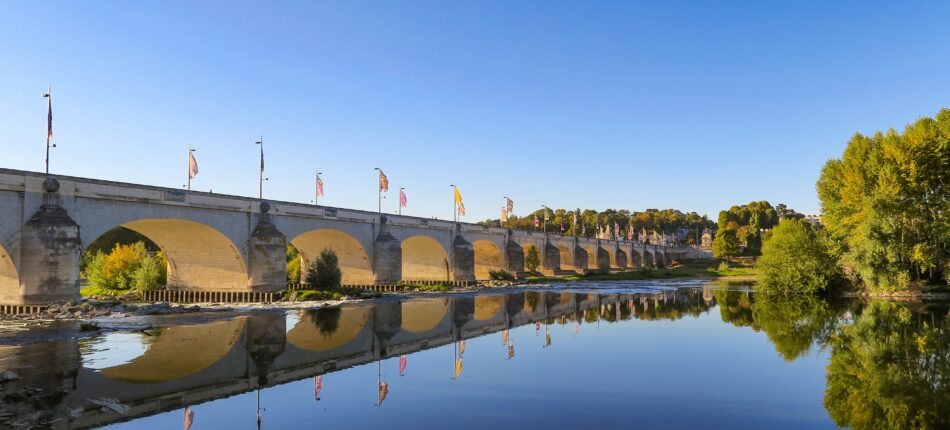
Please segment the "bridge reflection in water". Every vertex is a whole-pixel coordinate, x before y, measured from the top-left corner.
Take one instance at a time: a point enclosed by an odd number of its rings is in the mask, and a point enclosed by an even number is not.
[[[634,294],[597,294],[531,291],[500,295],[428,298],[318,309],[259,312],[199,324],[179,325],[132,334],[118,333],[90,339],[35,343],[19,346],[0,346],[0,369],[14,369],[20,378],[3,386],[8,392],[39,387],[40,394],[15,406],[18,418],[30,417],[58,429],[88,428],[141,417],[327,373],[340,369],[407,354],[527,324],[572,324],[632,319],[675,319],[688,314],[698,315],[711,307],[715,299],[697,288]],[[96,349],[111,336],[124,336],[121,347],[102,351]],[[101,399],[115,399],[104,407]]]

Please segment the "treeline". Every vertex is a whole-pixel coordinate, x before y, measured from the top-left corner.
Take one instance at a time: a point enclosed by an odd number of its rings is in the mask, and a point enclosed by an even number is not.
[[[950,279],[950,262],[947,257],[950,252],[950,110],[943,109],[933,118],[922,118],[907,126],[902,134],[892,130],[868,136],[857,134],[851,138],[841,158],[827,161],[816,185],[822,208],[822,228],[814,228],[803,222],[782,222],[766,242],[760,267],[763,278],[758,285],[765,291],[796,292],[819,292],[834,284],[831,280],[840,278],[873,291],[899,291],[932,287],[946,288]]]
[[[595,237],[598,233],[598,228],[602,231],[605,226],[613,233],[615,226],[619,227],[621,236],[626,237],[628,229],[631,225],[636,239],[644,232],[650,237],[654,232],[659,235],[687,231],[691,233],[687,240],[691,245],[696,239],[696,231],[701,235],[703,228],[711,228],[716,225],[704,216],[692,211],[687,213],[673,209],[648,209],[642,212],[636,211],[607,209],[603,211],[584,209],[569,210],[565,209],[539,209],[526,216],[511,216],[506,224],[502,225],[500,219],[493,219],[482,221],[483,225],[508,227],[515,230],[532,231],[540,231],[545,229],[549,232],[586,237]],[[535,216],[540,224],[535,227]],[[573,224],[576,213],[577,225]]]
[[[757,256],[761,254],[762,234],[770,230],[777,225],[781,219],[790,218],[800,219],[805,217],[781,203],[774,207],[767,201],[758,202],[751,202],[743,206],[736,205],[719,213],[717,223],[717,230],[713,245],[714,256],[718,258],[726,258],[741,255]]]

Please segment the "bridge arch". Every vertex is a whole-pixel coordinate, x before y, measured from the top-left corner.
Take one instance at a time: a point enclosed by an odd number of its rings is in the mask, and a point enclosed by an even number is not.
[[[371,307],[352,307],[323,308],[301,311],[299,322],[287,332],[287,342],[301,349],[316,352],[330,351],[345,345],[355,339],[362,332],[369,322],[372,311]]]
[[[414,300],[401,303],[401,313],[402,317],[401,324],[401,329],[414,333],[425,333],[437,327],[439,323],[444,320],[449,311],[449,299],[436,299],[432,300]]]
[[[14,302],[18,301],[20,297],[20,285],[16,266],[9,252],[0,244],[0,303],[9,301]]]
[[[205,224],[188,220],[164,218],[151,218],[131,221],[120,225],[146,237],[157,245],[165,254],[168,264],[167,286],[171,289],[209,290],[246,290],[248,286],[248,279],[246,267],[242,254],[237,246],[225,235],[216,229]],[[108,232],[103,230],[95,239]]]
[[[587,269],[591,269],[594,270],[598,269],[597,265],[598,255],[595,247],[589,246],[581,246],[586,251],[588,258],[588,265]]]
[[[338,230],[330,229],[318,229],[305,232],[292,239],[291,243],[299,250],[303,257],[302,272],[325,249],[331,249],[337,254],[344,284],[368,284],[374,282],[374,276],[369,256],[366,250],[358,240],[349,234]]]
[[[428,236],[418,235],[407,238],[401,242],[402,254],[402,278],[408,280],[451,280],[449,257],[448,253],[438,241]]]
[[[246,318],[242,317],[229,320],[200,324],[167,327],[150,336],[146,349],[142,354],[124,364],[98,370],[103,376],[111,379],[136,383],[154,383],[174,380],[190,376],[210,367],[222,359],[233,349],[245,328]]]
[[[563,245],[556,245],[559,252],[560,260],[560,268],[563,270],[571,270],[575,269],[574,264],[573,252],[567,246]]]
[[[500,312],[504,308],[505,302],[504,296],[497,295],[499,296],[476,296],[474,302],[474,319],[478,321],[483,321],[491,319]]]
[[[504,270],[504,258],[501,250],[494,242],[487,240],[477,240],[473,243],[475,264],[475,278],[481,280],[490,279],[490,271],[495,270]]]

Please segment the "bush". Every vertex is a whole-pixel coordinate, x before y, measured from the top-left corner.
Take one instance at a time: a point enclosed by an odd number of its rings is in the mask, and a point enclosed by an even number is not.
[[[525,268],[530,272],[536,272],[538,267],[540,266],[540,259],[536,248],[533,245],[528,247],[527,253],[525,257]]]
[[[736,256],[738,252],[739,241],[736,230],[726,228],[722,228],[717,231],[713,244],[713,255],[717,258],[724,258]]]
[[[509,272],[502,270],[490,270],[489,275],[490,275],[490,279],[494,280],[503,281],[515,281],[515,276]]]
[[[140,266],[133,274],[132,287],[139,291],[153,290],[158,288],[164,284],[166,277],[166,266],[163,258],[160,253],[158,257],[154,257],[147,255],[141,261]]]
[[[773,231],[771,236],[763,245],[763,254],[759,261],[759,270],[761,277],[755,288],[764,292],[788,294],[804,293],[809,294],[822,292],[840,281],[841,277],[836,258],[832,255],[827,236],[822,231],[817,231],[808,224],[796,219],[783,219]]]
[[[323,250],[315,261],[311,265],[307,273],[306,279],[311,288],[322,290],[328,290],[341,287],[342,273],[339,266],[338,255],[332,250],[328,248]]]
[[[288,244],[286,251],[286,264],[287,282],[295,284],[301,282],[301,257],[299,251],[292,244]]]

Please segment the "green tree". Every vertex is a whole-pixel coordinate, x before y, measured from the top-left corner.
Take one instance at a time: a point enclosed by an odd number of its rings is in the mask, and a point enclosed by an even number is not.
[[[755,288],[759,291],[770,293],[815,293],[824,291],[835,284],[840,280],[840,273],[836,259],[832,254],[825,235],[811,227],[808,223],[796,219],[786,218],[775,228],[763,247],[763,254],[759,261],[758,265],[761,276]]]
[[[156,256],[147,255],[142,259],[138,268],[133,272],[132,279],[132,286],[135,290],[142,291],[157,289],[165,284],[167,273],[167,265],[163,253],[159,252]]]
[[[536,248],[532,245],[527,247],[528,249],[525,258],[525,268],[530,272],[536,272],[538,267],[540,266],[540,259]]]
[[[338,257],[333,250],[327,248],[322,251],[317,258],[311,265],[307,273],[306,279],[311,288],[322,290],[330,290],[341,286],[342,274],[339,264]]]
[[[822,221],[827,227],[841,252],[841,263],[871,290],[903,290],[916,283],[947,283],[948,259],[950,252],[950,212],[946,203],[950,200],[950,110],[943,109],[933,118],[922,118],[906,127],[902,134],[893,130],[868,136],[857,134],[851,138],[841,158],[828,161],[823,168],[817,186],[823,213]]]
[[[288,244],[286,250],[286,263],[287,283],[297,283],[301,281],[301,256],[297,248],[293,244]]]
[[[713,253],[716,258],[729,258],[737,255],[739,243],[736,231],[730,228],[724,228],[717,230],[713,243]]]

